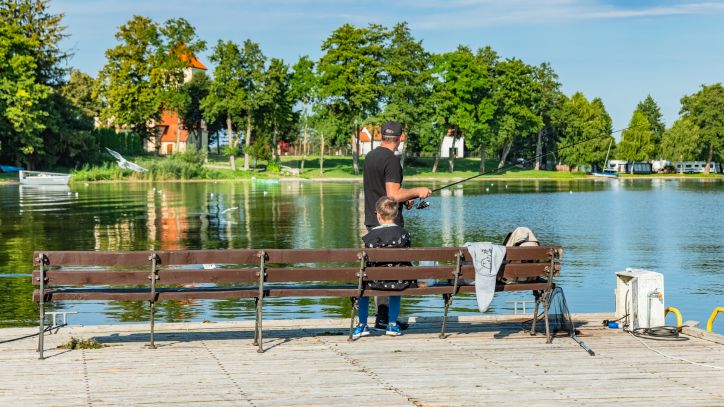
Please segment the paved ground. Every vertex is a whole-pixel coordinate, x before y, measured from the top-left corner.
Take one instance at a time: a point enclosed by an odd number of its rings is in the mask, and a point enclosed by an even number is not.
[[[619,330],[605,329],[599,324],[604,315],[579,315],[583,340],[597,353],[592,358],[570,338],[558,338],[548,345],[542,336],[533,337],[521,331],[521,318],[513,316],[453,318],[447,339],[438,339],[439,318],[413,319],[411,329],[402,337],[370,336],[348,344],[346,334],[347,320],[264,321],[266,352],[260,355],[252,344],[253,322],[158,324],[158,349],[146,349],[147,325],[67,327],[46,338],[46,360],[37,360],[35,337],[0,345],[0,406],[38,405],[59,406],[142,405],[146,404],[275,406],[284,405],[413,405],[417,406],[490,405],[724,405],[724,371],[700,364],[724,367],[724,341],[716,338],[703,339],[688,335],[678,341],[639,340]],[[55,348],[72,337],[93,338],[107,346],[101,349],[67,350]],[[34,332],[29,328],[0,329],[0,341]]]

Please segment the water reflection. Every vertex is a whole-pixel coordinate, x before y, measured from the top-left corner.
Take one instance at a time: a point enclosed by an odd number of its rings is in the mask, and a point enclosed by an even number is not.
[[[562,280],[571,308],[577,312],[597,312],[613,310],[613,272],[629,267],[648,268],[665,273],[667,303],[681,308],[687,319],[705,320],[712,308],[724,303],[723,271],[724,257],[723,217],[719,214],[724,204],[724,180],[653,179],[647,180],[624,179],[620,180],[506,181],[469,182],[445,189],[429,199],[431,206],[425,210],[405,210],[406,227],[413,235],[413,246],[458,246],[469,240],[501,242],[507,232],[520,225],[529,226],[543,242],[557,243],[566,247]],[[364,232],[363,195],[361,183],[345,183],[255,180],[243,182],[170,183],[147,184],[89,184],[60,189],[34,189],[12,185],[0,186],[0,275],[29,274],[33,250],[105,250],[357,247]],[[254,315],[253,300],[172,302],[159,304],[161,321],[252,319]],[[275,318],[298,318],[349,315],[349,300],[336,298],[269,299],[265,315]],[[80,303],[66,302],[52,305],[82,311],[74,323],[141,322],[148,318],[147,304],[116,302]],[[37,307],[30,301],[31,285],[28,277],[0,277],[0,321],[33,321]],[[439,315],[442,302],[438,297],[405,298],[402,310],[417,315]],[[529,298],[528,293],[508,293],[495,297],[491,312],[508,312],[512,306],[504,301]],[[454,303],[458,312],[475,313],[475,299],[467,295]]]

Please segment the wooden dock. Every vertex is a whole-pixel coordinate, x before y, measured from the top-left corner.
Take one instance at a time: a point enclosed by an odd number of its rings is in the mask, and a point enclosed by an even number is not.
[[[679,360],[724,367],[724,341],[687,335],[681,340],[643,340],[650,349],[628,333],[602,327],[601,321],[611,315],[591,314],[574,316],[581,323],[582,339],[597,353],[592,358],[570,338],[558,338],[546,345],[544,336],[533,337],[521,331],[521,316],[464,317],[452,318],[447,339],[438,339],[440,318],[413,318],[408,333],[401,337],[369,336],[348,344],[346,333],[349,320],[298,320],[264,321],[264,353],[260,355],[252,344],[254,322],[157,324],[157,350],[145,348],[148,325],[69,326],[46,338],[46,360],[37,360],[36,337],[0,345],[0,406],[204,405],[257,406],[312,405],[377,405],[431,406],[524,405],[528,406],[653,405],[724,405],[724,371]],[[107,348],[69,351],[55,348],[71,338],[94,338]],[[32,328],[0,329],[0,341],[34,332]]]

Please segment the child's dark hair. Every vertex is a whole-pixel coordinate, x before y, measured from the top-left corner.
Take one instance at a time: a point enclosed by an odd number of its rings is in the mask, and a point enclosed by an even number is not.
[[[383,220],[388,221],[394,220],[397,216],[398,212],[398,203],[394,200],[388,196],[384,196],[379,198],[375,205],[376,211],[380,216]]]

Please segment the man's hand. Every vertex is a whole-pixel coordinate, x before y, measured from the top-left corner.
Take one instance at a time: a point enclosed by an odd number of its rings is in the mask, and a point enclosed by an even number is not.
[[[418,197],[422,199],[429,197],[432,193],[431,189],[425,187],[421,187],[419,188],[415,188],[417,189]]]

